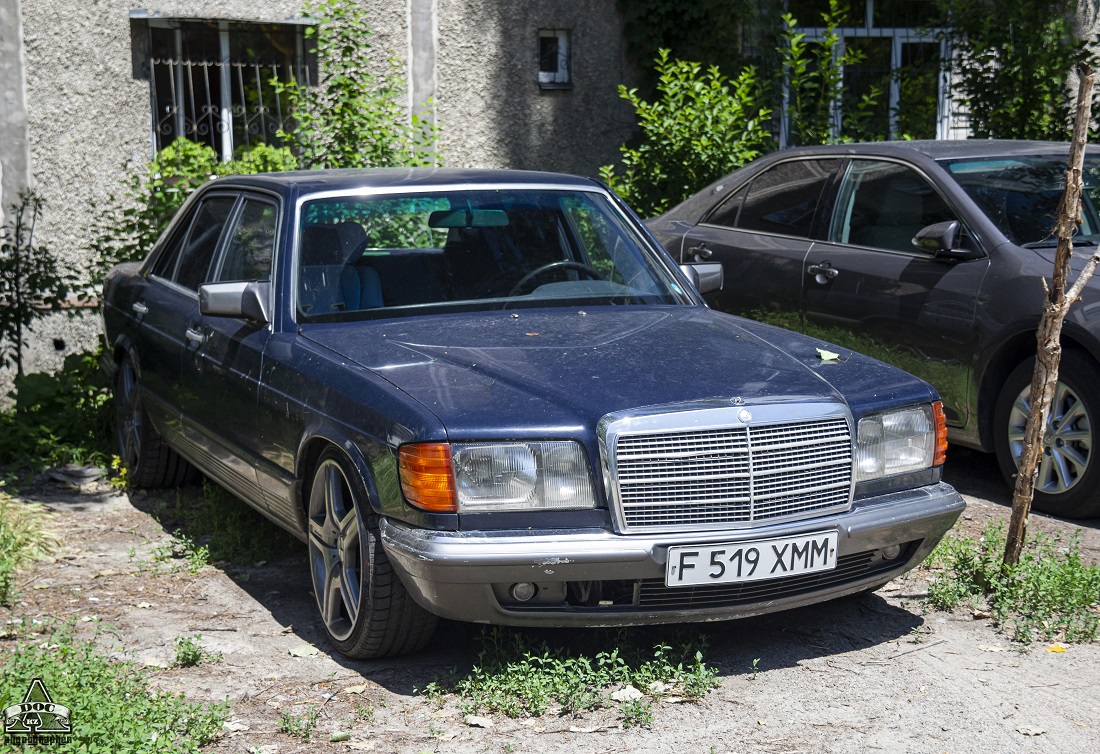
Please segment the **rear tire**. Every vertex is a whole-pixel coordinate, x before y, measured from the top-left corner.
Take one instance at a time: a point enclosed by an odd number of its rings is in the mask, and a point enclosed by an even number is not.
[[[1033,508],[1046,513],[1071,518],[1100,516],[1100,451],[1096,446],[1100,423],[1100,369],[1088,355],[1076,350],[1067,350],[1062,354],[1053,404],[1043,442],[1043,449],[1033,502]],[[1029,405],[1029,391],[1036,359],[1030,358],[1016,367],[1005,382],[995,408],[994,423],[996,456],[1003,475],[1010,485],[1014,485]]]
[[[365,489],[350,463],[336,448],[328,448],[319,457],[308,494],[308,543],[313,590],[325,630],[336,649],[350,658],[365,659],[399,655],[419,651],[431,639],[438,618],[416,603],[396,575],[381,544],[377,516],[370,507]]]
[[[128,483],[140,488],[178,487],[196,478],[197,473],[192,465],[167,445],[151,423],[142,405],[140,382],[140,374],[132,357],[128,355],[122,360],[116,373],[114,392],[115,402],[116,436],[120,456],[127,471]]]

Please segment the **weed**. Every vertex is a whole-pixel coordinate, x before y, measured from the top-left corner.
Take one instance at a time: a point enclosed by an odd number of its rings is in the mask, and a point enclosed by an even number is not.
[[[175,665],[182,667],[192,667],[197,666],[205,662],[210,663],[216,663],[222,659],[221,653],[208,651],[201,644],[202,635],[196,635],[192,638],[188,637],[177,637],[173,640],[175,645]]]
[[[0,605],[9,605],[16,596],[14,592],[16,570],[28,561],[45,555],[58,544],[57,538],[46,528],[47,510],[41,506],[17,501],[0,489]]]
[[[304,716],[295,716],[289,712],[281,713],[278,720],[278,730],[291,736],[308,741],[313,730],[318,722],[319,712],[315,707],[310,707]]]
[[[190,536],[183,534],[180,530],[176,530],[169,541],[153,548],[151,558],[155,566],[174,561],[183,561],[175,565],[171,570],[176,571],[185,569],[194,574],[198,573],[202,568],[210,563],[210,554],[208,545],[197,546]]]
[[[195,704],[187,702],[183,697],[150,688],[147,669],[130,663],[110,661],[92,641],[76,640],[71,624],[48,629],[49,637],[22,635],[17,642],[6,643],[0,654],[0,709],[20,702],[32,678],[40,678],[55,702],[77,708],[71,718],[72,732],[70,741],[49,747],[50,754],[64,754],[91,751],[142,752],[154,751],[175,754],[195,752],[218,736],[229,709],[229,703]]]
[[[626,728],[648,726],[653,722],[652,704],[650,699],[645,698],[641,698],[621,703],[620,708],[620,713],[623,718],[623,726]]]
[[[482,645],[474,668],[452,687],[469,713],[485,710],[513,717],[542,715],[554,703],[566,714],[599,707],[608,703],[606,689],[629,684],[644,691],[653,688],[657,682],[676,688],[676,693],[691,699],[700,698],[718,683],[716,671],[706,667],[702,655],[706,637],[677,638],[672,644],[660,642],[646,652],[624,631],[615,632],[605,644],[607,648],[594,652],[575,652],[562,647],[551,648],[545,641],[532,641],[522,632],[499,628],[485,630],[479,639]],[[638,719],[643,717],[639,704],[638,709],[630,708],[630,714]]]
[[[357,705],[355,709],[355,713],[358,718],[369,723],[373,721],[376,713],[375,707],[371,704],[366,704],[364,705]]]
[[[751,663],[751,673],[750,680],[754,681],[758,678],[759,666],[760,658],[754,658]]]
[[[176,536],[187,541],[198,540],[203,542],[202,549],[207,562],[226,562],[238,565],[250,565],[271,559],[298,546],[297,540],[265,518],[246,504],[218,486],[204,480],[201,495],[196,497],[191,491],[176,491],[174,497],[157,501],[150,513],[163,527],[176,529]]]
[[[1003,524],[988,526],[979,539],[957,536],[945,537],[924,566],[935,574],[929,588],[929,602],[935,608],[949,610],[963,603],[987,600],[994,620],[1012,631],[1014,641],[1028,643],[1037,637],[1075,642],[1089,642],[1096,638],[1100,624],[1100,567],[1083,563],[1079,556],[1080,542],[1078,537],[1051,536],[1040,533],[1031,537],[1017,565],[1006,568],[1002,564],[1005,536]]]

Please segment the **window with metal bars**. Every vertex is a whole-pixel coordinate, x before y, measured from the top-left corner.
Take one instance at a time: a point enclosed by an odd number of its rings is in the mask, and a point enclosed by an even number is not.
[[[247,22],[218,20],[143,18],[143,71],[150,85],[151,129],[152,149],[158,151],[180,137],[211,146],[224,161],[260,143],[280,145],[279,131],[292,127],[292,115],[285,96],[279,93],[275,83],[295,81],[307,86],[315,75],[315,65],[306,53],[303,34],[308,22]]]

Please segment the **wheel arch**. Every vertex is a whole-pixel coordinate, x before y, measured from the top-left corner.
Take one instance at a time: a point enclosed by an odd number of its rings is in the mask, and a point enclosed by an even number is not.
[[[1017,365],[1036,354],[1038,346],[1036,339],[1038,332],[1034,329],[1027,329],[1016,333],[1002,343],[988,360],[982,372],[978,395],[978,426],[981,445],[987,452],[994,449],[993,425],[995,408],[1000,393],[1009,375]],[[1089,355],[1093,361],[1100,365],[1100,342],[1077,324],[1067,320],[1063,325],[1061,344],[1063,351],[1077,350]]]
[[[376,514],[381,512],[381,503],[378,491],[366,457],[357,443],[333,428],[323,427],[306,434],[300,445],[297,455],[295,479],[297,478],[295,500],[297,510],[303,524],[307,524],[308,512],[308,503],[307,496],[320,458],[326,449],[334,448],[344,456],[357,475],[359,481],[366,493],[371,508]]]

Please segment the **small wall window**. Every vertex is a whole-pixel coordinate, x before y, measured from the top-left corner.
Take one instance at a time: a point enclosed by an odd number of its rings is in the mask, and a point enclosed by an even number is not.
[[[565,88],[572,86],[570,66],[570,30],[558,30],[544,29],[539,31],[539,68],[538,81],[540,86],[544,88]]]

